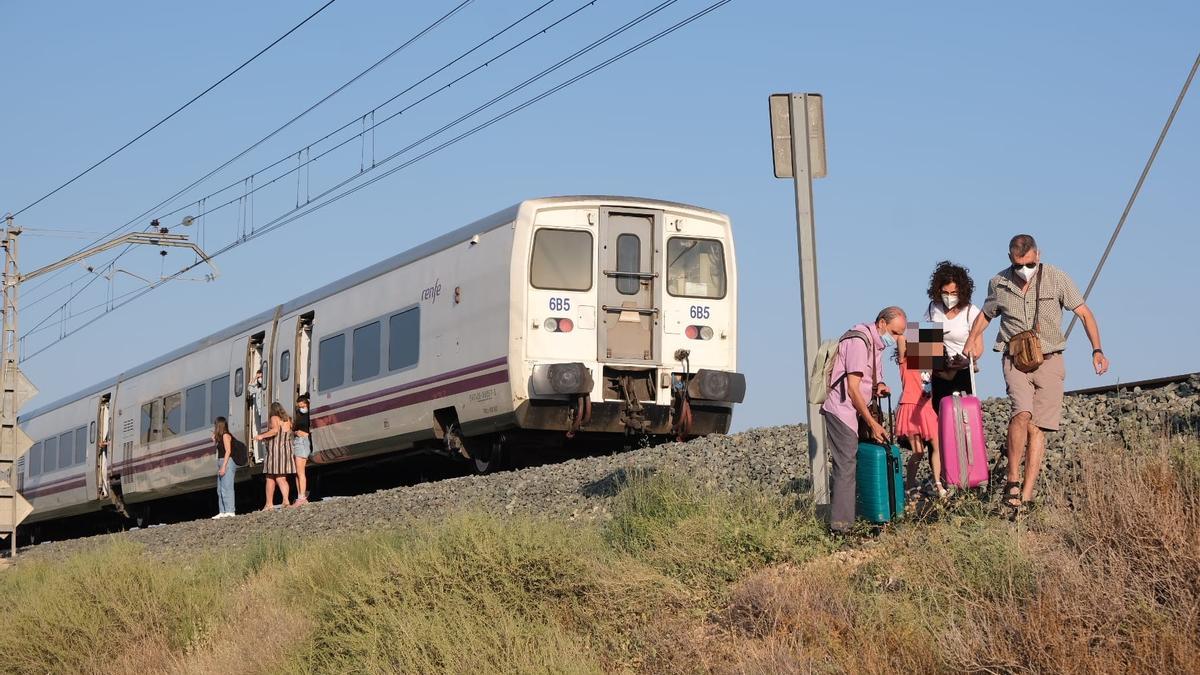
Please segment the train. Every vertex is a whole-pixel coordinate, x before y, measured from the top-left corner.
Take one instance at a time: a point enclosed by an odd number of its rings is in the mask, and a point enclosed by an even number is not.
[[[212,438],[213,419],[224,415],[234,436],[249,444],[250,464],[237,470],[239,482],[261,474],[265,450],[252,439],[262,426],[247,387],[261,369],[265,397],[293,411],[298,395],[309,395],[315,466],[325,466],[399,453],[430,452],[456,456],[482,473],[496,468],[514,444],[542,447],[570,442],[682,438],[729,431],[734,406],[743,401],[747,382],[737,370],[737,276],[730,219],[717,211],[668,201],[616,196],[561,196],[526,200],[221,330],[93,386],[20,416],[18,425],[35,443],[17,465],[18,488],[35,507],[27,523],[45,522],[103,510],[124,512],[133,505],[214,488],[216,450]]]

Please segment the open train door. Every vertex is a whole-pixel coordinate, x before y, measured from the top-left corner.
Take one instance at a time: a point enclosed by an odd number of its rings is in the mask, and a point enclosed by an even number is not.
[[[253,446],[254,427],[252,422],[253,414],[248,412],[251,406],[246,390],[248,353],[250,340],[247,336],[235,340],[231,353],[229,371],[232,384],[232,396],[228,414],[228,423],[230,431],[234,437],[246,442],[248,448]],[[251,463],[256,463],[255,453],[249,452]]]
[[[113,440],[114,412],[115,406],[113,400],[114,392],[106,392],[90,400],[96,412],[95,419],[89,422],[88,435],[89,445],[94,448],[95,466],[95,489],[93,493],[98,499],[107,499],[121,513],[127,515],[122,497],[119,477],[116,481],[112,474],[113,458],[115,450]]]
[[[290,415],[294,414],[298,380],[297,345],[289,338],[298,331],[299,317],[280,319],[273,334],[278,338],[272,341],[274,366],[271,370],[271,385],[270,400],[279,402]]]
[[[298,317],[296,328],[295,355],[293,359],[295,374],[294,382],[297,399],[300,395],[308,394],[311,399],[311,370],[312,338],[315,315],[312,311]]]

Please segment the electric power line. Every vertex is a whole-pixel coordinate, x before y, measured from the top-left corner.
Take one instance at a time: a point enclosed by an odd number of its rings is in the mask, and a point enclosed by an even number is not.
[[[268,171],[342,131],[388,104],[444,71],[536,14],[557,0],[548,0],[419,80],[415,82],[363,115],[356,117],[339,128],[312,142],[296,153],[291,153],[251,174],[251,176]],[[568,14],[536,31],[525,39],[425,97],[342,142],[315,158],[308,156],[305,165],[309,165],[331,151],[343,146],[404,112],[489,65],[521,46],[546,33],[565,21],[580,13],[585,8],[595,4],[596,0],[590,0]],[[83,250],[129,227],[221,170],[328,99],[334,94],[330,94],[310,108],[186,187],[122,225],[110,231],[86,246]],[[428,26],[391,53],[337,89],[338,92],[397,52],[447,19],[468,3],[463,2]],[[248,178],[242,178],[199,199],[194,203],[202,203],[211,198],[240,185],[244,185]],[[239,202],[248,195],[244,194],[211,209],[205,208],[197,217]],[[65,268],[51,275],[30,289],[32,291],[51,281],[53,277],[65,272]],[[191,207],[192,201],[187,206],[159,215],[158,218],[165,218]],[[118,259],[130,249],[126,248],[117,257]],[[261,184],[260,189],[268,186]]]
[[[1144,167],[1114,231],[1088,284],[1083,296],[1084,302],[1086,302],[1136,200],[1177,113],[1200,65],[1200,54],[1198,54],[1185,81],[1152,151]],[[1068,339],[1079,316],[1073,314],[1063,339]]]
[[[376,165],[382,165],[422,143],[518,92],[528,86],[549,75],[656,15],[680,0],[664,0],[654,7],[543,70],[409,145],[377,162]],[[550,29],[544,28],[497,56],[422,98],[376,123],[371,129],[386,123],[420,103],[449,88],[467,76],[482,69],[496,59]],[[265,182],[260,182],[242,194],[199,213],[194,217],[206,216],[240,202],[260,191],[264,190],[299,170],[298,167],[286,170]],[[307,160],[306,164],[320,159],[359,137],[361,133],[353,136]],[[356,174],[318,195],[318,199],[375,168],[371,168]],[[592,0],[565,17],[569,18],[595,2]],[[280,160],[252,175],[256,175],[282,163],[285,160]],[[167,217],[184,209],[177,209],[160,217]],[[216,196],[217,192],[208,195],[206,199]],[[294,153],[283,159],[293,158]]]
[[[356,186],[321,203],[293,210],[278,217],[247,237],[234,241],[210,255],[212,259],[243,244],[335,202],[469,137],[607,67],[686,26],[732,1],[720,0],[694,14],[604,61],[531,98],[475,127],[360,185]],[[36,357],[61,341],[88,327],[105,315],[141,298],[158,288],[168,281],[182,275],[202,263],[196,262],[143,288],[123,294],[121,302],[110,302],[110,308],[75,328],[62,333],[59,338],[24,357],[22,361]]]
[[[141,139],[172,118],[234,75],[315,17],[337,0],[327,0],[327,2],[303,20],[224,76],[163,118],[98,161],[88,167],[65,182],[14,213],[14,217],[38,204],[70,185]]]
[[[75,253],[85,250],[125,229],[128,229],[150,213],[169,203],[185,192],[213,175],[254,149],[297,121],[322,104],[326,102],[356,81],[443,23],[474,0],[464,0],[453,8],[419,31],[395,49],[338,87],[305,110],[254,143],[198,180],[125,223],[101,235],[88,244],[79,249]],[[66,270],[60,270],[47,277],[30,289],[32,291],[49,282]],[[318,13],[334,1],[330,0]],[[126,252],[128,247],[118,257]]]

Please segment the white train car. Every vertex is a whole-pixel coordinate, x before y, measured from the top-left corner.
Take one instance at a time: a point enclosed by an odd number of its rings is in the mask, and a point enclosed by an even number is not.
[[[459,455],[486,471],[502,457],[507,444],[628,436],[663,438],[727,432],[734,404],[744,397],[745,378],[736,372],[737,279],[730,221],[722,214],[693,206],[639,198],[583,196],[528,200],[181,348],[123,374],[22,416],[20,424],[36,443],[19,466],[20,488],[35,508],[28,522],[44,521],[214,487],[216,453],[210,436],[214,417],[226,416],[236,437],[248,441],[259,425],[246,386],[260,367],[265,371],[265,398],[293,409],[298,394],[310,394],[316,465],[403,451],[428,450]],[[261,471],[262,448],[254,448],[251,464],[238,472],[241,480]]]

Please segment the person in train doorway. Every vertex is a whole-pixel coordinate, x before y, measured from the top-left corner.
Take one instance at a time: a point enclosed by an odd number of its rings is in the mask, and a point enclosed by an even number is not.
[[[1073,311],[1082,321],[1092,348],[1092,364],[1097,376],[1108,371],[1109,362],[1102,350],[1098,324],[1074,282],[1059,268],[1042,262],[1034,237],[1019,233],[1009,241],[1009,265],[990,280],[987,297],[980,314],[973,322],[966,349],[967,356],[978,359],[983,353],[983,335],[990,321],[999,315],[1001,322],[994,350],[1002,353],[1002,368],[1012,409],[1007,436],[1007,481],[1004,488],[1003,503],[1015,516],[1032,506],[1036,480],[1045,454],[1045,433],[1059,429],[1064,391],[1065,369],[1063,358],[1066,340],[1061,329],[1063,309]]]
[[[908,318],[902,308],[891,306],[880,311],[874,322],[857,324],[839,344],[830,378],[828,395],[820,410],[826,422],[826,440],[832,460],[832,487],[830,529],[834,534],[845,534],[855,521],[857,450],[861,432],[877,443],[889,442],[887,431],[869,408],[870,403],[877,398],[891,394],[882,377],[882,354],[885,349],[896,346],[898,338],[903,337]]]
[[[308,495],[306,475],[306,465],[313,452],[310,424],[309,409],[309,398],[307,394],[302,394],[297,399],[296,413],[293,422],[293,453],[297,478],[297,497],[293,505],[299,506],[308,502]]]
[[[253,413],[253,427],[256,433],[264,430],[264,424],[267,401],[266,400],[266,392],[263,375],[263,371],[260,367],[256,372],[253,380],[247,387],[247,394]],[[261,457],[266,453],[259,453],[257,456]]]
[[[265,493],[266,499],[263,510],[268,511],[274,508],[274,495],[277,486],[280,493],[282,506],[286,507],[290,505],[289,497],[290,489],[288,477],[296,472],[293,454],[292,438],[293,434],[292,420],[279,402],[273,402],[270,407],[269,428],[255,437],[255,441],[266,442],[266,457],[263,470],[266,477]]]
[[[245,455],[245,446],[235,439],[229,429],[227,418],[220,416],[214,419],[213,439],[216,452],[218,484],[218,513],[212,519],[219,519],[235,516],[235,477],[237,469],[246,464],[248,460]]]

